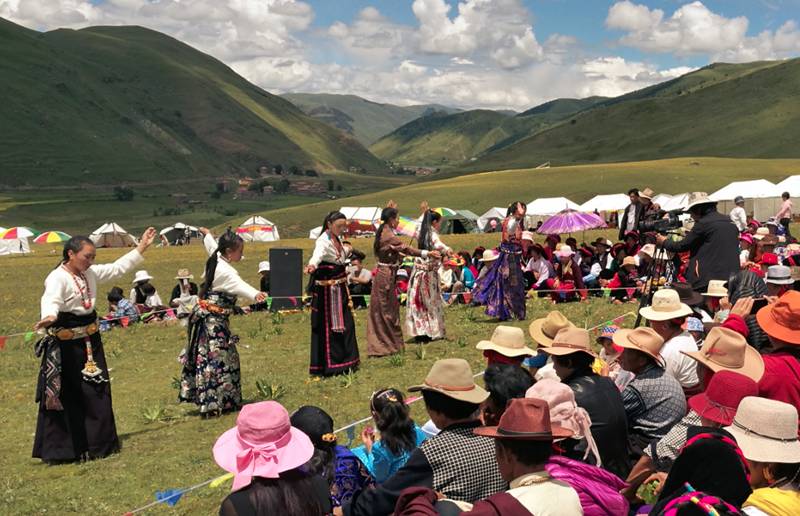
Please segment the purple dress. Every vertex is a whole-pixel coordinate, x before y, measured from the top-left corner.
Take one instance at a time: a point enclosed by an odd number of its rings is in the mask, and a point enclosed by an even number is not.
[[[526,316],[525,291],[523,274],[521,265],[522,249],[518,241],[502,242],[499,249],[501,255],[489,265],[489,269],[476,285],[473,291],[473,298],[477,303],[487,306],[486,314],[501,321],[510,320],[513,316],[520,320],[524,320]]]

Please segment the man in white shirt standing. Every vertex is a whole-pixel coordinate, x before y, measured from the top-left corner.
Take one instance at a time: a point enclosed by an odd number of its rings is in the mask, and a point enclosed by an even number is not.
[[[731,220],[737,228],[740,233],[743,232],[747,229],[747,216],[746,212],[744,208],[745,201],[742,196],[737,196],[734,200],[736,206],[731,210],[730,215]]]
[[[367,308],[365,296],[370,294],[372,287],[372,274],[369,270],[365,269],[359,256],[353,256],[350,260],[350,265],[348,275],[348,283],[354,309],[355,308]]]

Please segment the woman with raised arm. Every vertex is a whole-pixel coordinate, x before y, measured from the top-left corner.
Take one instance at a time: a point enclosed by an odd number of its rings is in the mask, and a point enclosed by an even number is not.
[[[440,259],[441,255],[438,251],[419,250],[404,244],[395,234],[394,230],[399,222],[399,215],[395,203],[390,203],[382,212],[380,225],[376,233],[374,248],[377,261],[377,272],[374,277],[370,300],[368,326],[367,324],[368,355],[372,357],[386,356],[397,353],[404,348],[403,336],[399,321],[399,301],[396,291],[396,277],[402,254],[416,257]]]
[[[44,294],[41,299],[41,320],[33,326],[36,331],[45,330],[46,336],[36,343],[36,356],[43,356],[37,385],[36,396],[39,408],[32,456],[52,464],[104,457],[120,449],[114,418],[107,365],[97,322],[96,303],[98,284],[119,278],[143,262],[143,254],[155,239],[156,231],[151,227],[144,232],[136,248],[110,264],[95,265],[96,249],[94,243],[86,236],[74,236],[65,243],[61,263],[46,277]]]
[[[199,228],[204,237],[203,243],[209,256],[205,268],[205,277],[200,292],[200,300],[190,315],[187,328],[188,342],[180,357],[182,368],[179,401],[196,403],[202,415],[238,409],[241,404],[240,368],[237,348],[238,336],[232,335],[229,326],[229,320],[239,296],[261,303],[266,299],[266,295],[244,281],[232,264],[241,261],[244,247],[244,240],[229,229],[217,241],[207,228]]]
[[[328,214],[323,223],[323,232],[316,241],[314,251],[306,269],[307,273],[311,275],[312,306],[311,321],[311,351],[309,371],[311,375],[331,376],[357,369],[360,362],[350,296],[347,285],[348,280],[345,265],[350,252],[342,243],[341,236],[346,227],[346,217],[341,212],[333,211]]]
[[[524,220],[527,208],[524,203],[517,201],[510,205],[507,211],[507,215],[502,224],[502,240],[500,246],[500,257],[491,263],[487,272],[476,285],[473,291],[473,298],[477,303],[487,306],[486,312],[490,317],[494,317],[501,321],[510,320],[513,316],[522,321],[526,318],[525,289],[521,261],[522,252],[521,241]]]

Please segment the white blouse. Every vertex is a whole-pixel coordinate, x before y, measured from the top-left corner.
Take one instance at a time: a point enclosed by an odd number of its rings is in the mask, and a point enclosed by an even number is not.
[[[431,239],[433,246],[433,250],[439,251],[444,254],[448,253],[452,251],[450,247],[443,243],[439,236],[438,232],[434,231],[431,232]]]
[[[82,275],[85,280],[80,276],[74,276],[61,265],[49,273],[45,281],[45,290],[40,303],[42,319],[49,316],[57,316],[59,312],[67,312],[77,315],[88,315],[95,310],[98,284],[115,279],[129,272],[143,262],[144,258],[138,250],[134,249],[110,264],[99,264],[93,265]],[[81,294],[81,288],[90,303],[88,307],[84,307],[84,299]]]
[[[218,259],[211,290],[241,297],[251,300],[255,300],[256,296],[259,294],[259,290],[251,286],[241,278],[237,270],[231,264],[218,254]],[[204,237],[203,243],[209,256],[217,250],[218,243],[210,233]]]
[[[317,267],[320,263],[325,262],[344,265],[348,257],[343,249],[337,248],[327,230],[321,234],[316,240],[314,250],[308,264]]]

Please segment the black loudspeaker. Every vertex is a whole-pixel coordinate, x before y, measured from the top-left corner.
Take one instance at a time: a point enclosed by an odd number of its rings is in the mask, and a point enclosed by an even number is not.
[[[291,248],[273,248],[269,250],[270,272],[270,296],[273,297],[271,305],[271,311],[296,309],[301,308],[303,291],[302,281],[303,277],[302,264],[303,257],[301,249]]]

